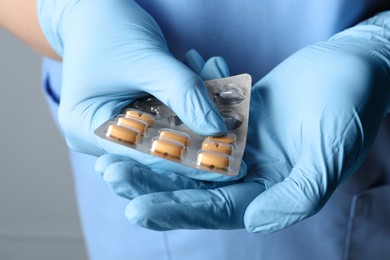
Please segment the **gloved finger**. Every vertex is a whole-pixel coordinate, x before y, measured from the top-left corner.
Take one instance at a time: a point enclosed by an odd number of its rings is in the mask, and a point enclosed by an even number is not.
[[[204,80],[208,80],[222,78],[230,76],[230,74],[228,66],[225,60],[221,57],[211,57],[205,64],[200,74],[200,75]]]
[[[221,57],[212,57],[206,62],[200,54],[196,50],[192,49],[187,52],[184,59],[184,63],[192,70],[197,74],[201,76],[203,80],[208,80],[221,78],[230,76],[229,69],[227,64],[225,60]]]
[[[112,164],[118,162],[122,162],[127,161],[137,163],[136,161],[135,161],[130,158],[129,157],[116,154],[104,154],[97,159],[95,163],[95,171],[98,172],[103,178],[103,175],[107,168],[108,167]],[[140,166],[141,164],[138,163]]]
[[[214,189],[197,189],[181,190],[170,192],[166,192],[154,193],[141,196],[134,199],[128,204],[126,211],[126,216],[131,223],[150,229],[157,230],[190,229],[236,229],[244,227],[243,216],[247,206],[264,188],[261,184],[254,182],[240,183]]]
[[[205,60],[204,59],[195,49],[190,49],[185,55],[183,60],[184,64],[190,68],[193,72],[199,75],[200,75],[201,72],[205,64]]]
[[[95,170],[100,173],[104,180],[112,189],[118,195],[128,199],[132,199],[141,195],[150,193],[166,191],[171,191],[183,189],[208,189],[229,184],[233,182],[207,182],[199,181],[174,174],[175,173],[166,173],[162,175],[157,174],[150,169],[135,161],[127,157],[118,155],[107,154],[98,158],[95,165]]]

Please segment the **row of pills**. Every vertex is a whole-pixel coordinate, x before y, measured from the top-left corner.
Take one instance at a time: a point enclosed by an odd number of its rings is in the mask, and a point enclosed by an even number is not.
[[[125,114],[117,117],[114,123],[109,124],[106,133],[106,137],[114,139],[124,143],[137,144],[140,140],[147,132],[148,128],[152,126],[154,121],[153,116],[138,110],[132,109],[127,109]],[[225,169],[229,167],[230,159],[234,149],[235,138],[235,134],[229,134],[222,137],[205,137],[197,154],[196,165],[214,168]],[[162,157],[166,157],[173,159],[180,160],[184,154],[190,143],[190,136],[186,133],[165,128],[159,130],[158,135],[152,138],[149,151],[153,154]]]

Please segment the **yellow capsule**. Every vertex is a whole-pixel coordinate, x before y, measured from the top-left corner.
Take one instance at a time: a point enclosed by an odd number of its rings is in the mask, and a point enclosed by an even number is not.
[[[233,148],[232,145],[225,143],[210,141],[204,141],[202,144],[202,150],[211,151],[213,151],[226,154],[231,155],[232,153]]]
[[[106,134],[107,137],[115,139],[119,141],[136,144],[138,142],[139,138],[139,133],[126,127],[119,125],[112,124],[108,126],[108,128]]]
[[[197,165],[202,166],[206,166],[212,168],[225,169],[229,167],[229,157],[225,154],[210,152],[202,151],[198,153],[197,160]]]
[[[134,110],[127,110],[126,112],[126,116],[127,116],[141,120],[147,123],[149,127],[153,124],[154,120],[152,116],[146,113],[140,111]]]
[[[147,131],[148,127],[147,123],[144,122],[144,121],[127,117],[122,116],[117,118],[117,124],[127,126],[138,130],[142,136]]]
[[[165,139],[167,139],[179,142],[182,143],[186,148],[189,144],[190,140],[189,136],[185,133],[180,132],[172,130],[164,129],[162,129],[159,133],[159,137]]]
[[[161,155],[166,156],[180,157],[182,156],[184,152],[184,145],[178,142],[172,141],[165,139],[156,139],[152,141],[152,143],[150,151],[154,153],[157,153]]]

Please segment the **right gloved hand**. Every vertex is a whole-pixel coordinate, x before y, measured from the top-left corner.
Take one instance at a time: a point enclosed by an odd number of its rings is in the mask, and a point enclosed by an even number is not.
[[[210,98],[201,78],[182,63],[175,59],[170,53],[162,33],[156,22],[135,1],[127,0],[38,0],[38,13],[41,26],[47,38],[55,50],[63,59],[63,77],[61,99],[59,110],[59,120],[68,145],[71,149],[96,156],[109,152],[129,156],[147,165],[158,164],[161,160],[130,149],[124,149],[117,145],[94,136],[94,130],[111,116],[118,113],[124,106],[147,94],[151,94],[171,108],[190,129],[199,134],[212,135],[226,131],[224,123]]]
[[[130,200],[126,212],[127,219],[134,224],[156,230],[189,229],[230,229],[245,228],[251,232],[269,233],[288,227],[316,213],[321,209],[338,186],[356,170],[366,157],[385,115],[390,113],[390,12],[384,12],[334,36],[328,41],[315,44],[298,51],[280,64],[252,88],[247,144],[244,157],[248,172],[242,180],[235,183],[200,181],[173,174],[157,177],[152,170],[127,158],[107,154],[100,157],[96,164],[96,169],[117,194]]]

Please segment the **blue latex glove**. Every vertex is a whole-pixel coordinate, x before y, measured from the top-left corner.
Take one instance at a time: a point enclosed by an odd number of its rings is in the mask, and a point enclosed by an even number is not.
[[[163,176],[153,175],[149,169],[127,158],[111,155],[104,156],[97,161],[96,168],[116,193],[131,200],[125,212],[131,223],[155,230],[211,228],[209,229],[232,229],[245,227],[248,231],[268,233],[285,228],[318,212],[328,200],[338,185],[355,171],[365,158],[375,138],[384,117],[390,110],[390,12],[385,12],[336,35],[326,42],[318,43],[298,51],[279,65],[253,87],[247,148],[244,157],[249,172],[241,182],[231,183],[201,182],[173,174]]]
[[[163,35],[155,21],[136,2],[129,0],[38,0],[38,13],[41,27],[52,46],[63,59],[63,77],[59,117],[60,124],[69,147],[74,150],[93,155],[99,155],[109,152],[120,153],[142,161],[149,165],[158,164],[161,160],[123,148],[116,144],[97,138],[94,134],[95,129],[114,114],[118,114],[123,107],[141,96],[152,94],[172,109],[188,127],[198,134],[211,135],[224,132],[226,128],[214,104],[209,98],[201,77],[173,57],[170,53]]]

